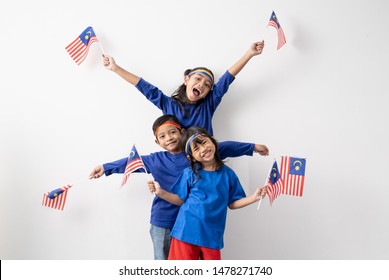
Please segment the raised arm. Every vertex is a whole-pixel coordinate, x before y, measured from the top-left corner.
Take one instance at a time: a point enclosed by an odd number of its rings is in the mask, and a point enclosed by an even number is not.
[[[258,201],[266,195],[267,186],[263,187],[258,187],[255,192],[251,195],[240,199],[235,201],[228,205],[230,209],[237,209],[242,208]]]
[[[264,46],[264,40],[257,42],[251,44],[250,47],[242,57],[229,69],[228,68],[229,73],[235,77],[241,71],[251,58],[262,53]]]
[[[135,86],[137,85],[140,79],[140,77],[139,77],[134,74],[130,72],[129,72],[118,65],[117,65],[115,61],[112,57],[108,55],[104,55],[103,58],[103,64],[105,68],[114,72],[131,84]]]

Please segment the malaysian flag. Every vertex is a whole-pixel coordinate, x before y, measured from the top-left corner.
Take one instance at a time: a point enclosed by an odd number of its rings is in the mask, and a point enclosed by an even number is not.
[[[79,65],[83,62],[87,55],[88,54],[90,45],[95,42],[99,42],[92,27],[87,27],[76,39],[65,48],[73,60]]]
[[[131,173],[139,169],[141,169],[145,168],[145,167],[142,160],[137,151],[135,146],[134,144],[131,150],[125,170],[121,186],[122,187],[126,184],[127,180]]]
[[[286,42],[286,40],[285,35],[281,26],[274,11],[273,11],[269,21],[268,26],[272,26],[276,28],[278,36],[278,41],[277,50],[279,50]]]
[[[281,156],[281,178],[283,182],[284,186],[282,194],[285,194],[295,196],[303,196],[303,190],[305,178],[306,159],[287,156]]]
[[[266,186],[267,186],[267,195],[269,198],[270,204],[271,206],[273,202],[282,192],[283,186],[283,182],[281,178],[280,173],[278,169],[277,163],[275,160],[274,163],[270,172]]]
[[[66,201],[68,189],[72,187],[71,185],[67,185],[60,188],[54,190],[50,192],[45,193],[43,198],[42,205],[62,211],[64,208]]]

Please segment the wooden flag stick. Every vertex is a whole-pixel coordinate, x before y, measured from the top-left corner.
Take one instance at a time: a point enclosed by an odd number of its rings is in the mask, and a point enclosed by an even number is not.
[[[103,56],[105,56],[105,52],[99,40],[98,42],[100,47],[103,54]]]
[[[97,41],[103,54],[103,56],[105,56],[105,52],[103,48],[99,38],[98,38],[96,33],[94,30],[95,34],[95,35],[97,39]]]
[[[149,181],[154,181],[154,179],[152,175],[150,174],[152,173],[147,173],[146,167],[140,154],[138,150],[138,153],[144,167],[145,172],[148,176]],[[156,195],[154,192],[154,197],[156,197]]]
[[[264,185],[266,185],[269,177],[270,177],[270,176],[274,162],[273,162],[271,166],[267,177],[266,177]],[[261,205],[261,203],[263,199],[262,196],[258,203],[257,209],[258,211]],[[275,157],[274,160],[275,161],[276,161]]]

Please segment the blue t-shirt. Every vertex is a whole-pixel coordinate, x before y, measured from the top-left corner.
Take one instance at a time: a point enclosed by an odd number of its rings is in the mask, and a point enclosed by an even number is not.
[[[185,153],[173,154],[166,151],[162,151],[140,156],[142,159],[146,168],[147,173],[151,173],[156,181],[160,183],[161,187],[167,191],[171,192],[171,188],[174,184],[183,170],[190,165]],[[175,222],[179,207],[168,202],[156,196],[152,202],[150,223],[159,227],[171,229]],[[252,155],[254,150],[254,143],[247,143],[231,141],[218,142],[218,151],[221,158],[234,157],[245,155]],[[124,158],[116,161],[103,164],[106,177],[114,173],[124,173],[128,158]]]
[[[136,86],[136,87],[144,96],[162,111],[164,115],[169,114],[176,116],[180,122],[182,126],[186,129],[192,126],[197,126],[205,128],[211,136],[213,135],[212,120],[213,116],[225,93],[227,92],[230,85],[235,79],[227,70],[223,75],[213,87],[213,88],[203,100],[195,104],[185,104],[185,111],[182,110],[181,105],[174,101],[171,97],[167,96],[160,90],[143,79],[142,77]],[[184,115],[186,110],[188,116]]]
[[[203,169],[200,170],[200,179],[196,180],[194,173],[190,167],[184,170],[175,184],[172,189],[184,202],[181,206],[175,223],[170,236],[184,242],[213,249],[222,249],[224,245],[223,239],[226,221],[228,205],[233,202],[246,196],[237,176],[233,170],[227,166],[222,166],[218,171],[207,171]]]

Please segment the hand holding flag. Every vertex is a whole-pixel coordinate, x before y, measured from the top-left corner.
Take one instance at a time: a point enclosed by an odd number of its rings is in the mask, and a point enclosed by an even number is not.
[[[291,195],[296,196],[302,196],[305,178],[306,159],[287,156],[281,156],[281,167],[279,172],[276,160],[274,162],[267,178],[266,184],[267,188],[267,194],[271,205],[277,197],[283,194]],[[257,211],[260,206],[262,199],[258,202]]]
[[[269,199],[271,205],[278,196],[282,193],[283,183],[281,179],[276,160],[274,160],[274,162],[269,172],[269,174],[267,178],[265,183],[266,189],[266,193]],[[262,199],[261,199],[258,204],[257,209],[258,210],[261,204]]]

